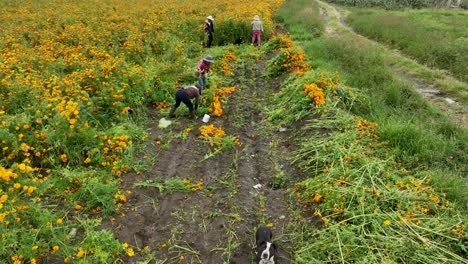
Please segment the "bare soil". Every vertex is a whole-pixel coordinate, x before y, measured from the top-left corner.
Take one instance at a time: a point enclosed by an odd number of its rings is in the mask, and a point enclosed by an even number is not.
[[[279,188],[273,188],[272,183],[276,175],[300,175],[298,171],[285,160],[284,155],[293,147],[287,132],[280,132],[266,121],[263,111],[270,95],[279,89],[279,81],[265,81],[262,77],[266,58],[254,63],[246,63],[236,70],[237,81],[233,85],[237,85],[237,91],[229,96],[227,104],[223,104],[223,116],[219,118],[211,117],[210,122],[223,128],[228,135],[239,135],[242,145],[207,159],[203,158],[211,150],[208,144],[199,139],[198,128],[204,124],[200,119],[193,121],[183,116],[176,117],[167,129],[158,129],[158,121],[162,117],[158,111],[153,111],[153,121],[148,128],[149,136],[146,159],[155,156],[154,162],[149,170],[139,174],[133,172],[122,177],[122,189],[131,191],[127,198],[127,202],[113,222],[104,223],[103,228],[112,229],[118,239],[140,250],[147,246],[156,258],[149,261],[147,255],[123,256],[124,263],[136,263],[141,260],[145,263],[236,263],[241,264],[254,263],[255,230],[261,224],[272,223],[273,240],[279,247],[279,263],[284,264],[291,263],[290,254],[292,246],[287,231],[290,220],[288,187],[289,179]],[[172,193],[162,192],[153,187],[135,187],[136,183],[158,178],[164,180],[176,178],[182,179],[187,178],[194,182],[203,179],[203,190],[187,193],[176,192]],[[188,126],[194,126],[187,138],[173,137],[185,131]],[[166,140],[171,137],[168,148],[163,148],[155,142]],[[259,189],[253,187],[258,184],[262,185]],[[241,83],[240,79],[249,81]]]

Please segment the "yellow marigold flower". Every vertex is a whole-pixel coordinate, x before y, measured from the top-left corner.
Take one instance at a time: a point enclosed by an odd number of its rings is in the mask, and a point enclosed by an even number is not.
[[[56,223],[60,225],[61,223],[62,225],[62,219],[60,218],[59,217],[56,221]]]
[[[272,228],[273,227],[273,223],[270,223],[266,224],[267,227]]]
[[[33,168],[22,163],[20,164],[18,164],[17,167],[22,173],[28,173],[34,171],[34,169]]]
[[[319,203],[323,201],[324,200],[322,196],[320,194],[316,193],[315,193],[313,197],[313,199],[315,203]]]
[[[320,211],[318,210],[317,210],[312,214],[319,217],[320,218],[322,218],[322,215]]]
[[[16,189],[20,189],[21,188],[21,184],[20,183],[16,183],[12,186]]]
[[[131,257],[132,256],[134,256],[134,252],[133,248],[129,248],[126,250],[126,254]]]
[[[77,210],[81,210],[83,207],[80,205],[78,204],[74,206],[74,209]]]
[[[85,251],[81,248],[79,248],[79,250],[76,254],[77,257],[80,258],[84,256],[85,255]]]
[[[60,157],[61,161],[65,163],[66,162],[68,161],[67,155],[66,154],[62,154]]]
[[[128,242],[127,244],[126,242],[122,244],[122,248],[125,249],[127,249],[129,245],[128,246]]]
[[[130,109],[130,107],[126,106],[128,107],[124,107],[121,112],[123,113],[127,113]]]
[[[304,92],[305,92],[307,97],[313,100],[313,103],[311,104],[317,105],[321,105],[325,104],[325,96],[323,90],[319,87],[318,87],[316,83],[312,83],[310,84],[305,84],[304,87]]]
[[[390,225],[391,225],[391,221],[387,219],[388,220],[386,220],[382,223],[387,226]]]
[[[38,248],[38,246],[36,245],[32,247],[32,250],[37,250]]]
[[[54,246],[53,247],[53,251],[57,251],[61,248],[60,247],[56,245]]]

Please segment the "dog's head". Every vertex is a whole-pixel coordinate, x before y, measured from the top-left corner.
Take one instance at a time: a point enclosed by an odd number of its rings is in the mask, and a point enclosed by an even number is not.
[[[257,246],[257,250],[256,252],[258,264],[275,264],[276,245],[275,244],[270,242],[262,241]]]

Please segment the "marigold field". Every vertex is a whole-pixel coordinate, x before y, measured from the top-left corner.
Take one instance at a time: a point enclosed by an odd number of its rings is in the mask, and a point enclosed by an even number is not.
[[[231,43],[240,36],[250,37],[250,19],[257,14],[262,15],[266,34],[271,34],[273,29],[271,17],[283,1],[259,1],[253,9],[249,1],[210,1],[201,5],[193,1],[107,1],[2,1],[0,15],[1,25],[0,44],[2,51],[0,55],[0,230],[1,236],[0,259],[13,263],[36,263],[49,254],[60,256],[65,263],[77,263],[88,256],[85,263],[106,263],[126,250],[128,255],[132,254],[106,231],[94,231],[99,220],[89,220],[86,214],[108,217],[126,201],[126,194],[118,190],[119,178],[131,169],[133,153],[146,136],[138,121],[131,117],[132,113],[144,112],[150,104],[159,109],[169,106],[173,91],[183,82],[192,81],[193,65],[205,54],[203,48],[203,22],[208,9],[213,16],[220,18],[216,25],[217,34],[224,37],[216,40],[215,45]],[[229,91],[228,85],[220,81],[213,84],[213,98],[205,98],[216,116],[222,115],[222,107],[219,98]],[[233,74],[228,65],[237,58],[228,49],[217,57],[217,71],[220,76]],[[84,228],[86,233],[77,242],[70,231],[78,227]]]
[[[216,0],[203,2],[188,0],[161,1],[157,0],[126,1],[120,0],[61,1],[5,0],[0,2],[0,150],[0,263],[38,263],[51,259],[66,263],[119,263],[151,248],[137,249],[128,244],[133,241],[119,241],[110,230],[99,228],[103,219],[114,221],[131,192],[118,188],[128,172],[139,172],[141,163],[138,157],[148,137],[146,115],[152,111],[167,112],[177,87],[197,82],[194,76],[195,64],[209,52],[215,59],[209,85],[203,92],[199,113],[208,113],[214,118],[223,118],[229,97],[237,93],[235,65],[267,55],[263,77],[275,80],[282,76],[282,83],[265,113],[267,121],[278,127],[287,127],[304,120],[315,120],[301,125],[308,135],[290,156],[290,162],[309,176],[303,179],[282,175],[274,176],[272,186],[279,188],[285,182],[291,183],[287,191],[291,199],[291,236],[296,236],[290,255],[293,263],[466,263],[466,217],[445,194],[432,185],[433,172],[424,165],[407,169],[379,136],[379,123],[351,113],[350,108],[366,108],[366,99],[360,90],[347,86],[338,73],[315,67],[300,45],[287,34],[276,34],[273,17],[287,0],[263,0],[255,2],[244,0]],[[205,124],[193,130],[210,150],[205,159],[212,158],[226,150],[242,147],[242,138],[217,125]],[[260,55],[253,55],[235,44],[250,43],[251,33],[250,22],[254,15],[260,15],[265,30]],[[160,187],[190,194],[205,189],[207,184],[203,179],[184,178],[165,182],[150,182]],[[208,14],[215,17],[215,49],[204,49],[205,34],[202,23]],[[186,139],[193,129],[189,127],[176,136]],[[177,115],[186,110],[183,105],[177,111]],[[325,138],[318,130],[327,132]]]

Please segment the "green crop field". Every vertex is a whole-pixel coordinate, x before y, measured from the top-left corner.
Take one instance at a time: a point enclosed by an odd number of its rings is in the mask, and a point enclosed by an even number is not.
[[[255,263],[255,231],[261,223],[272,229],[277,263],[467,263],[468,191],[468,136],[464,109],[467,96],[467,19],[464,0],[458,9],[444,9],[444,1],[328,1],[292,0],[239,1],[216,0],[209,2],[143,0],[130,2],[120,0],[64,1],[0,1],[0,168],[0,263],[172,263]],[[188,117],[189,111],[183,103],[169,119],[169,109],[175,102],[174,94],[182,87],[197,84],[196,64],[209,54],[214,60],[193,119]],[[420,83],[454,97],[457,103],[449,104],[442,98],[426,98],[417,91]],[[213,47],[207,48],[203,23],[208,15],[213,15],[215,28]],[[261,46],[252,45],[252,19],[258,14],[263,24]]]

